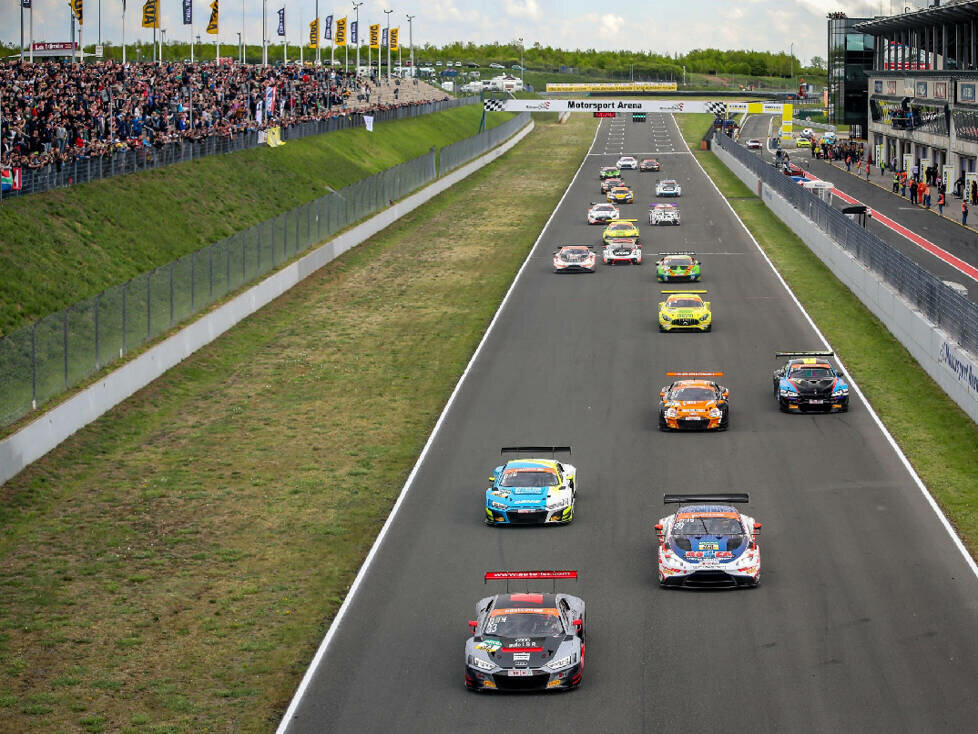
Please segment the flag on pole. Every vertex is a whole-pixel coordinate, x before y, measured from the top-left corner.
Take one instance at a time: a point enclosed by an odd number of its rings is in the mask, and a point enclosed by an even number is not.
[[[346,46],[347,40],[347,18],[336,19],[335,46]]]
[[[192,0],[183,0],[183,24],[188,25],[192,24]]]
[[[382,31],[382,38],[381,45],[383,46],[387,46],[388,44],[388,30],[389,29],[385,28]]]
[[[79,25],[83,25],[83,0],[69,0],[71,7]]]
[[[142,13],[142,27],[147,28],[159,28],[159,9],[158,4],[159,0],[146,0],[143,6]]]
[[[358,21],[353,21],[350,25],[350,43],[356,45],[358,44]]]
[[[319,42],[319,20],[318,18],[309,23],[309,41],[308,48],[318,48]]]
[[[277,35],[283,37],[286,35],[285,22],[285,7],[284,7],[277,11],[278,15],[278,24]]]
[[[399,50],[399,28],[395,27],[390,30],[390,49],[393,53]]]
[[[371,115],[364,115],[363,117],[366,129],[369,132],[373,132],[374,117]]]
[[[268,86],[265,91],[265,108],[267,117],[272,117],[275,112],[275,108],[276,88],[273,86]]]
[[[6,168],[0,169],[0,190],[5,191],[19,191],[22,187],[21,168]]]
[[[219,0],[212,0],[214,1],[210,4],[211,14],[207,24],[206,33],[217,36],[219,27]]]
[[[332,40],[333,36],[333,31],[332,27],[333,23],[333,15],[330,15],[325,18],[324,23],[324,40]]]
[[[380,24],[373,24],[369,26],[369,49],[379,49],[380,28]]]

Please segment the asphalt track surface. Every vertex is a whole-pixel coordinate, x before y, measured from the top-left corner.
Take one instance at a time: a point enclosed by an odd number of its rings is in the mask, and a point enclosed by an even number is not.
[[[599,242],[600,228],[585,225],[587,202],[598,199],[598,169],[616,157],[591,154],[528,262],[419,467],[417,476],[295,711],[289,732],[493,732],[523,730],[626,732],[734,730],[797,732],[973,732],[978,715],[978,580],[862,402],[854,396],[848,415],[783,415],[771,397],[775,351],[822,347],[814,330],[689,153],[660,154],[664,177],[677,177],[683,185],[681,228],[641,228],[646,250],[694,249],[700,254],[716,324],[712,333],[659,334],[655,316],[660,296],[652,265],[599,267],[597,274],[557,275],[551,270],[551,252],[558,243]],[[463,646],[476,600],[498,589],[482,585],[486,569],[578,569],[581,580],[560,586],[588,604],[588,656],[582,687],[564,694],[483,695],[463,688]],[[752,502],[744,510],[762,520],[763,581],[756,590],[693,592],[657,588],[652,525],[666,512],[661,495],[679,491],[748,491]],[[493,528],[482,524],[484,488],[503,444],[571,444],[580,482],[575,523],[566,528]],[[731,429],[721,434],[662,434],[656,428],[657,392],[669,370],[722,370],[732,395]],[[673,119],[651,114],[649,124],[624,124],[628,153],[645,153],[655,132],[669,131],[673,150],[685,151]],[[645,218],[657,174],[628,172],[624,179],[637,187],[636,217]],[[603,120],[592,151],[603,151],[610,132],[621,133],[622,122]]]
[[[796,149],[792,146],[789,150],[790,160],[822,179],[831,182],[840,190],[886,216],[972,266],[978,268],[978,238],[973,231],[962,227],[950,218],[941,218],[936,215],[936,189],[933,199],[933,212],[910,204],[907,199],[893,194],[846,172],[838,167],[817,159],[812,159],[809,149]],[[978,283],[960,270],[881,223],[870,219],[867,228],[890,245],[941,279],[955,283],[962,287],[972,301],[978,301]],[[752,114],[745,122],[740,138],[743,143],[750,138],[758,138],[767,143],[770,116]],[[949,195],[945,211],[950,216],[959,216],[961,200]],[[833,203],[838,209],[849,205],[834,196]],[[773,156],[766,148],[762,153],[766,160],[773,160]]]

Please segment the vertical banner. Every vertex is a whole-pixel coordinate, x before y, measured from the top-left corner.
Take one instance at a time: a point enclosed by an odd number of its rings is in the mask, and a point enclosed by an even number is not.
[[[213,0],[210,6],[211,14],[207,25],[206,32],[213,35],[218,34],[219,22],[219,0]]]
[[[273,86],[268,86],[265,91],[265,108],[267,117],[271,117],[275,115],[275,110],[276,88]]]
[[[309,41],[308,48],[319,48],[319,20],[318,18],[309,23]]]
[[[330,15],[325,18],[324,23],[324,40],[332,40],[333,36],[333,31],[332,27],[333,23],[333,15]]]
[[[277,35],[283,37],[286,35],[285,20],[285,7],[284,7],[277,11],[278,15],[278,24]]]
[[[389,46],[391,51],[395,52],[399,50],[399,28],[395,27],[390,30],[390,40]]]
[[[263,120],[263,106],[264,104],[262,100],[260,100],[256,103],[255,110],[255,122],[257,125],[261,125]]]
[[[366,130],[369,132],[373,132],[374,117],[371,115],[363,115],[363,119],[365,124]]]
[[[376,50],[380,48],[379,42],[380,34],[380,24],[373,24],[369,26],[369,48]]]
[[[83,25],[83,0],[69,0],[71,7],[79,25]]]
[[[141,26],[144,28],[159,28],[159,9],[158,4],[159,0],[146,0],[142,9],[142,21]]]
[[[28,9],[32,8],[32,0],[22,0],[21,4],[23,8]]]
[[[358,45],[358,21],[354,21],[350,23],[350,43],[354,45]]]
[[[192,0],[183,0],[183,24],[188,25],[192,24]]]
[[[337,46],[346,46],[347,40],[347,18],[336,19],[335,44]]]
[[[388,30],[389,29],[385,28],[382,31],[382,39],[381,43],[383,47],[388,45]]]

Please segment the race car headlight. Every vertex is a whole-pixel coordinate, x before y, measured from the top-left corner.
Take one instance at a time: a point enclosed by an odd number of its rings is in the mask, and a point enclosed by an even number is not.
[[[490,501],[490,506],[494,509],[503,510],[507,510],[508,506],[502,503],[494,501]]]
[[[675,418],[678,413],[677,409],[671,407],[666,410],[664,414],[666,418]]]
[[[573,655],[568,655],[554,660],[547,663],[545,667],[550,670],[555,671],[568,666],[572,663]]]
[[[671,317],[668,315],[662,312],[661,316],[664,321],[669,322],[671,321]]]
[[[780,388],[779,391],[779,395],[782,397],[789,397],[795,394],[795,391],[790,389]]]
[[[497,666],[490,661],[469,655],[469,665],[484,671],[491,671]]]
[[[548,502],[547,507],[552,510],[556,510],[565,508],[570,505],[570,498],[561,498],[552,502]]]
[[[840,387],[833,390],[832,395],[833,397],[837,397],[848,396],[849,392],[848,387]]]
[[[699,319],[701,322],[709,320],[711,317],[711,313],[707,312],[700,316]]]
[[[714,418],[719,418],[723,413],[717,408],[715,407],[710,409],[708,413],[709,417]]]

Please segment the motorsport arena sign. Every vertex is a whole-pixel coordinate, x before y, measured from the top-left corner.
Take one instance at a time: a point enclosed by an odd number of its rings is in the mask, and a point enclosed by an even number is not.
[[[723,117],[731,113],[750,114],[772,114],[781,116],[781,139],[790,139],[792,131],[793,104],[787,103],[750,102],[707,100],[649,100],[629,99],[625,100],[585,99],[511,99],[486,99],[483,104],[486,111],[528,112],[550,111],[555,112],[650,113],[708,113]]]

